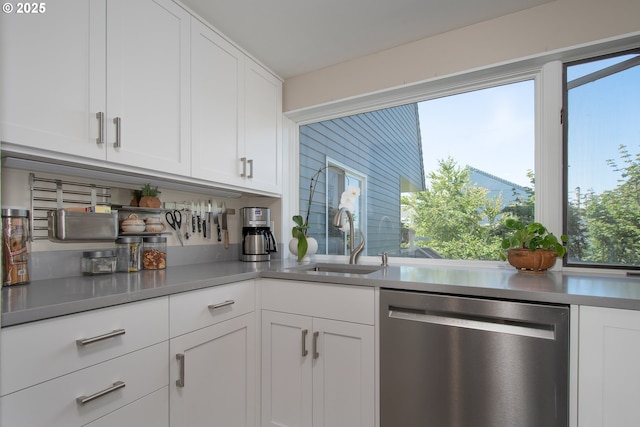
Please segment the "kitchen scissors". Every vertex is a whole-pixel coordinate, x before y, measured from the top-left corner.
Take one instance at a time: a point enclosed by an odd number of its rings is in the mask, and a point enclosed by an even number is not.
[[[170,227],[175,230],[182,247],[184,245],[181,233],[182,216],[180,210],[174,210],[172,211],[167,211],[165,214],[165,218]]]

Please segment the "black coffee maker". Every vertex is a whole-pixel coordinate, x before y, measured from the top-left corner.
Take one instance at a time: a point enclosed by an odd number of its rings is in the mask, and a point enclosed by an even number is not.
[[[277,252],[277,243],[273,234],[270,229],[270,209],[259,207],[246,207],[240,209],[241,222],[242,226],[242,249],[240,259],[247,262],[260,261],[269,261],[271,253]]]

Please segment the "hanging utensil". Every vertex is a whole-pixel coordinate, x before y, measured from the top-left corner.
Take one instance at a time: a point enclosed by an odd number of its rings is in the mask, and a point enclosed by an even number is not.
[[[222,212],[221,227],[224,234],[224,248],[228,250],[229,244],[229,236],[228,232],[227,215],[226,206],[225,202],[223,202],[222,207]]]
[[[214,223],[216,227],[217,235],[217,241],[221,243],[221,228],[219,223],[219,219],[218,215],[219,215],[218,207],[217,203],[214,198],[213,205],[213,211]]]
[[[171,211],[166,211],[165,216],[166,221],[170,226],[175,231],[182,247],[184,245],[181,232],[182,218],[181,212],[178,210]]]

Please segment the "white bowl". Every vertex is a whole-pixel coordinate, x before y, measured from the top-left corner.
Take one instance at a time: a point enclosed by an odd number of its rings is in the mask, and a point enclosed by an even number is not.
[[[121,227],[123,232],[126,232],[137,233],[145,231],[145,227],[144,222],[143,224],[127,225],[122,225]]]
[[[157,233],[161,232],[165,230],[165,228],[164,224],[154,224],[150,223],[146,225],[146,231],[148,232]]]

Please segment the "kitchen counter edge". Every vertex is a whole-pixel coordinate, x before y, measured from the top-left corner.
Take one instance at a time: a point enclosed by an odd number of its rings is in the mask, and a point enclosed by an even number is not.
[[[313,273],[295,269],[296,262],[286,260],[263,263],[246,263],[238,261],[170,267],[165,270],[119,273],[102,276],[82,276],[38,281],[27,285],[2,287],[2,328],[70,314],[246,280],[264,278],[375,287],[402,290],[451,294],[466,296],[515,300],[542,303],[586,305],[635,310],[640,310],[640,279],[621,276],[554,272],[538,275],[521,274],[512,269],[490,268],[460,268],[409,266],[390,266],[368,275],[349,274]]]

